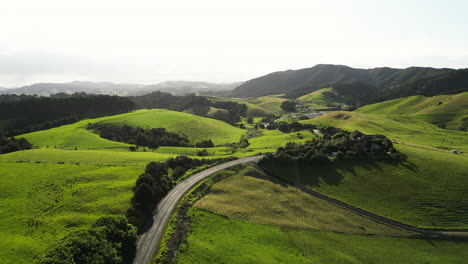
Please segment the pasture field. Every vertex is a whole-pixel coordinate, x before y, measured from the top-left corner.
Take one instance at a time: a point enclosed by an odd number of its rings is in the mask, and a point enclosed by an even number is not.
[[[405,115],[390,115],[368,114],[353,112],[333,112],[325,115],[300,122],[321,125],[329,125],[341,128],[349,131],[358,130],[367,134],[381,134],[387,136],[392,140],[401,143],[414,146],[442,150],[447,152],[453,149],[461,151],[468,151],[468,132],[444,129],[438,127],[416,117]]]
[[[414,96],[396,99],[362,107],[355,111],[367,114],[392,115],[408,115],[448,129],[457,129],[466,130],[467,126],[464,122],[468,119],[468,92],[450,95],[442,95],[430,97],[420,96]]]
[[[177,263],[187,264],[200,263],[228,263],[232,264],[257,263],[331,263],[344,264],[359,263],[366,264],[375,263],[384,264],[405,263],[424,264],[428,263],[453,264],[464,263],[468,255],[468,243],[463,241],[431,240],[375,235],[361,235],[303,229],[286,228],[263,224],[248,222],[231,218],[198,208],[191,208],[189,214],[191,221],[191,231],[188,235],[187,243],[182,245],[177,254]]]
[[[410,236],[412,233],[390,227],[376,222],[306,193],[300,191],[293,186],[282,183],[251,166],[246,166],[244,169],[234,175],[214,184],[211,188],[209,193],[195,203],[195,207],[205,209],[223,215],[237,219],[252,222],[292,228],[302,228],[361,234],[383,234],[395,236]]]
[[[86,129],[87,125],[91,123],[110,123],[114,124],[145,128],[156,128],[163,127],[168,131],[187,136],[192,143],[210,139],[216,144],[221,144],[234,142],[238,142],[242,136],[246,131],[232,126],[221,121],[173,111],[158,109],[152,110],[140,110],[129,113],[99,118],[83,120],[76,123],[46,130],[29,133],[19,136],[25,138],[35,146],[68,149],[93,149],[120,148],[128,147],[131,145],[123,143],[117,142],[104,139]]]
[[[268,170],[278,176],[293,181],[295,172],[300,173],[300,184],[319,192],[380,215],[412,225],[430,228],[464,229],[468,228],[468,200],[466,199],[468,182],[468,160],[466,155],[457,155],[446,152],[425,149],[401,145],[396,145],[397,149],[408,156],[407,162],[398,164],[380,161],[344,161],[331,165],[291,168],[272,164],[264,165]]]
[[[232,98],[228,99],[230,101],[235,101],[239,103],[243,103],[247,105],[247,112],[249,116],[257,117],[261,117],[266,116],[273,114],[280,114],[283,112],[280,106],[281,106],[282,102],[288,100],[284,98],[280,98],[277,96],[272,95],[270,96],[257,97],[247,98]],[[226,99],[217,98],[221,100],[228,100]]]
[[[317,108],[322,109],[332,107],[336,107],[343,104],[346,100],[345,98],[339,95],[337,91],[333,88],[325,88],[315,91],[297,98],[300,101],[305,102],[305,105],[311,108],[315,109]]]
[[[170,154],[151,152],[127,152],[119,151],[115,152],[111,151],[89,150],[69,150],[47,149],[31,149],[0,155],[0,162],[8,162],[12,163],[21,162],[27,162],[31,163],[35,162],[48,163],[88,164],[103,165],[125,165],[130,166],[134,165],[143,166],[152,161],[163,161],[171,157],[175,157],[175,154]]]
[[[32,263],[35,255],[43,253],[46,248],[71,231],[90,226],[98,217],[112,215],[123,215],[130,204],[130,199],[133,193],[132,189],[139,174],[143,172],[145,166],[114,166],[62,164],[27,163],[13,163],[0,161],[0,232],[2,236],[0,243],[0,262],[5,264]]]

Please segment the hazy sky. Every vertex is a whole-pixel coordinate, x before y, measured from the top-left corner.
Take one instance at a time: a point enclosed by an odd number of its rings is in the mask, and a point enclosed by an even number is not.
[[[187,1],[167,0],[138,1],[70,0],[0,0],[0,86],[11,87],[40,82],[60,82],[78,80],[147,83],[155,83],[168,80],[193,80],[217,82],[242,81],[274,71],[309,67],[321,63],[343,64],[363,68],[386,66],[399,67],[420,66],[468,68],[468,1],[444,0],[437,1],[399,0],[340,1],[288,0],[283,1],[243,0],[191,0]]]

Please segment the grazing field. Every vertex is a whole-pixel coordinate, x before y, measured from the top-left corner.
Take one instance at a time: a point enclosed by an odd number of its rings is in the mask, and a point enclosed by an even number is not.
[[[79,122],[43,131],[39,131],[26,134],[19,136],[25,138],[30,141],[33,145],[40,147],[54,147],[66,149],[89,149],[124,148],[131,145],[104,139],[86,129],[87,125],[91,123],[108,123],[145,128],[156,128],[163,127],[168,131],[187,136],[192,143],[210,139],[216,144],[221,144],[234,142],[238,142],[242,136],[246,131],[217,120],[174,111],[156,109],[154,110],[141,110],[130,113],[94,119],[83,120]]]
[[[346,161],[340,162],[334,165],[324,165],[309,167],[288,168],[273,164],[266,165],[267,169],[278,176],[293,181],[293,172],[298,172],[300,176],[300,183],[312,189],[350,204],[405,223],[421,227],[436,228],[447,228],[464,229],[468,228],[468,202],[465,198],[468,192],[468,160],[466,155],[456,155],[451,153],[400,145],[396,145],[397,149],[408,156],[408,162],[397,164],[380,161]]]
[[[332,232],[294,229],[254,223],[239,220],[216,214],[206,210],[195,208],[189,210],[191,222],[191,231],[188,235],[187,242],[179,250],[177,254],[177,263],[187,264],[200,263],[228,263],[232,264],[257,263],[336,263],[340,264],[357,263],[374,263],[385,264],[404,263],[425,264],[429,263],[438,264],[455,264],[464,263],[468,255],[468,243],[460,241],[429,240],[410,238],[348,234]]]
[[[175,156],[174,154],[170,154],[151,152],[116,152],[108,151],[86,150],[69,150],[47,149],[32,149],[30,150],[26,150],[0,155],[0,162],[31,162],[54,163],[69,163],[107,165],[129,165],[127,166],[136,165],[145,165],[151,161],[162,161]]]
[[[468,92],[450,95],[442,95],[430,97],[420,96],[412,96],[383,102],[362,107],[355,111],[367,114],[392,115],[410,115],[433,124],[450,129],[461,129],[463,126],[463,118],[468,119]],[[465,124],[465,130],[467,126]]]
[[[155,109],[151,110],[141,110],[126,114],[110,117],[100,122],[109,123],[123,125],[127,125],[135,127],[148,128],[163,127],[168,131],[187,136],[192,143],[195,143],[203,140],[210,139],[217,145],[226,143],[237,142],[246,131],[232,126],[224,122],[213,119],[201,117],[185,113],[159,109]]]
[[[234,101],[246,104],[248,108],[247,113],[248,115],[254,117],[267,116],[273,114],[278,114],[282,113],[281,104],[288,99],[280,98],[276,96],[272,95],[273,96],[267,96],[252,98],[230,98],[229,101]]]
[[[447,152],[453,149],[461,151],[468,151],[468,132],[452,130],[442,129],[434,125],[413,116],[397,115],[386,115],[366,114],[354,112],[333,112],[322,116],[303,121],[303,123],[330,125],[351,131],[355,130],[359,130],[364,133],[371,134],[382,134],[397,142],[415,146],[442,150]]]
[[[308,107],[313,108],[319,108],[321,109],[331,107],[336,107],[344,104],[346,100],[345,98],[339,95],[337,91],[333,88],[324,88],[319,90],[315,91],[297,98],[298,100],[304,102]]]
[[[32,263],[34,255],[41,254],[48,247],[70,231],[88,226],[101,216],[116,215],[122,215],[130,205],[129,201],[132,194],[132,189],[139,174],[144,170],[144,166],[113,166],[62,164],[24,163],[12,163],[0,161],[0,231],[2,239],[0,241],[0,263],[7,264]]]
[[[209,193],[197,202],[194,206],[201,208],[236,219],[284,227],[313,229],[362,234],[383,234],[395,236],[408,236],[412,233],[393,228],[376,222],[306,193],[300,191],[293,186],[282,183],[251,166],[247,166],[240,172],[213,185]]]

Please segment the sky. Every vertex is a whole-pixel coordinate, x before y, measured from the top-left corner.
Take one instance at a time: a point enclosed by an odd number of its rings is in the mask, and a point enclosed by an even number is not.
[[[340,64],[358,68],[427,66],[431,67],[468,68],[468,1],[460,0],[387,0],[325,0],[287,0],[283,1],[269,0],[196,0],[153,0],[149,1],[65,0],[0,0],[0,87],[16,87],[41,82],[66,82],[78,80],[85,81],[151,84],[171,80],[219,82],[232,82],[248,80],[275,71],[311,67],[317,64]]]

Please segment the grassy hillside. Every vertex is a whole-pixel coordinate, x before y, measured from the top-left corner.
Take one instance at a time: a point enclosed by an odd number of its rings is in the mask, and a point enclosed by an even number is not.
[[[245,98],[231,98],[228,100],[246,104],[248,108],[247,111],[248,116],[257,117],[262,117],[267,116],[273,114],[278,114],[282,112],[282,110],[280,107],[282,102],[288,100],[274,95],[270,96],[257,97]]]
[[[397,142],[422,147],[447,151],[455,149],[468,151],[468,136],[467,132],[449,130],[440,128],[416,117],[406,115],[387,115],[367,114],[355,112],[334,112],[315,118],[300,122],[315,124],[326,124],[342,128],[348,130],[359,130],[368,134],[382,134]]]
[[[113,166],[61,164],[15,163],[0,161],[0,233],[2,238],[0,242],[0,262],[5,264],[32,263],[34,256],[41,253],[50,245],[72,230],[88,226],[93,223],[95,219],[107,215],[122,215],[129,206],[129,200],[132,194],[132,188],[138,175],[144,170],[144,166]]]
[[[330,107],[335,107],[345,104],[346,99],[342,96],[333,88],[324,88],[319,90],[318,90],[302,96],[296,99],[302,101],[306,105],[313,109],[320,108],[320,109]]]
[[[292,228],[303,228],[362,234],[384,234],[398,236],[412,234],[383,225],[308,194],[302,192],[293,186],[284,184],[258,170],[253,167],[248,166],[235,175],[227,178],[213,185],[209,193],[196,203],[196,207],[204,209],[240,220]]]
[[[451,154],[450,149],[456,149],[465,153],[468,149],[468,132],[441,129],[414,116],[369,114],[350,112],[335,112],[323,116],[305,121],[307,123],[328,124],[349,130],[359,130],[365,133],[374,134],[382,134],[399,143],[395,147],[408,156],[408,162],[400,165],[394,165],[382,162],[353,163],[343,164],[336,167],[304,168],[302,183],[316,190],[355,205],[385,216],[411,224],[428,227],[459,228],[468,228],[468,203],[463,202],[466,192],[464,188],[468,183],[468,157],[467,153]],[[290,178],[292,168],[286,168],[280,173],[276,167],[279,176]]]
[[[307,230],[300,230],[247,222],[219,215],[202,209],[192,208],[189,212],[191,223],[191,231],[188,236],[187,244],[183,245],[177,254],[177,263],[232,263],[263,263],[267,264],[278,263],[334,263],[338,264],[359,263],[367,264],[374,263],[386,264],[405,263],[424,264],[428,263],[453,264],[463,263],[468,256],[468,244],[464,242],[437,240],[429,240],[395,237],[359,235],[331,232],[326,232]]]
[[[108,123],[145,128],[150,128],[163,127],[168,131],[187,136],[192,143],[207,139],[211,139],[216,144],[221,144],[239,141],[245,130],[234,127],[220,121],[179,112],[157,109],[155,110],[141,110],[130,113],[94,119],[84,120],[76,123],[42,131],[25,134],[20,136],[29,140],[33,145],[41,147],[53,147],[68,149],[94,149],[117,148],[126,148],[130,145],[104,139],[86,129],[88,123]]]
[[[430,97],[420,96],[414,96],[396,99],[366,106],[363,107],[357,110],[357,112],[368,114],[393,115],[408,115],[413,116],[436,125],[450,129],[466,129],[468,126],[463,124],[463,119],[468,119],[468,92],[450,95],[442,95]]]
[[[408,156],[408,162],[397,165],[385,162],[342,162],[335,165],[326,165],[309,167],[289,168],[276,165],[266,166],[269,170],[279,176],[294,181],[293,173],[298,171],[300,178],[300,183],[314,190],[346,202],[353,205],[393,219],[417,226],[433,228],[468,228],[468,202],[465,198],[468,181],[468,164],[466,156],[458,155],[400,145],[396,148]]]

